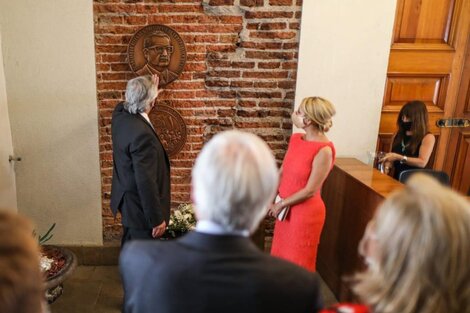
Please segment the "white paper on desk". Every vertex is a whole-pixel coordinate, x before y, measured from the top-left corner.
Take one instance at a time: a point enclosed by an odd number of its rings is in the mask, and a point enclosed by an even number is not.
[[[281,210],[277,216],[277,219],[280,221],[284,221],[286,218],[289,212],[290,208],[290,206],[286,206]],[[275,199],[275,203],[277,203],[281,201],[282,199],[278,194]]]

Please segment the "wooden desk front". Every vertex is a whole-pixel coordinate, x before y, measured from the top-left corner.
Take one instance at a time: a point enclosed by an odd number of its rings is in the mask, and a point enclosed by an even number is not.
[[[402,188],[402,184],[372,168],[356,159],[350,158],[338,158],[332,171],[324,184],[322,191],[322,196],[326,206],[326,219],[320,242],[317,260],[317,270],[339,301],[350,300],[352,296],[349,289],[342,279],[349,276],[363,268],[363,263],[358,254],[358,245],[368,222],[372,217],[377,207],[389,193],[397,189]]]

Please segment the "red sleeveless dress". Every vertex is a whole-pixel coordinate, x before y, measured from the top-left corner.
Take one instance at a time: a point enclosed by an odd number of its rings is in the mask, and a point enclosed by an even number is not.
[[[321,193],[317,192],[314,196],[298,204],[291,207],[287,217],[284,221],[276,220],[271,251],[272,255],[288,260],[312,272],[316,272],[316,256],[321,233],[325,219],[325,206],[321,197]],[[335,150],[332,142],[305,141],[302,133],[292,134],[283,164],[283,171],[279,188],[279,194],[282,199],[286,198],[305,187],[312,170],[312,163],[319,150],[327,145],[332,149],[333,157],[333,165],[335,158]]]

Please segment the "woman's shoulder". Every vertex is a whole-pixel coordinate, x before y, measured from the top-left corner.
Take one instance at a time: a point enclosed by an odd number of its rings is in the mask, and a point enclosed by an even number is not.
[[[320,141],[322,142],[317,142],[318,147],[318,151],[322,153],[328,154],[328,155],[336,153],[335,152],[335,147],[333,142],[331,141]]]
[[[424,135],[423,140],[435,140],[435,138],[434,134],[433,134],[430,132],[428,132],[428,133]]]
[[[332,154],[335,150],[335,148],[333,142],[329,141],[331,142],[318,142],[318,149],[319,153]]]
[[[327,163],[333,164],[335,159],[335,152],[334,147],[331,142],[327,143],[324,143],[320,145],[318,145],[317,151],[314,155],[314,159],[313,162],[320,162],[320,164],[329,164]]]
[[[435,136],[431,133],[427,133],[423,138],[421,141],[420,145],[423,146],[433,147],[436,141],[436,140]]]

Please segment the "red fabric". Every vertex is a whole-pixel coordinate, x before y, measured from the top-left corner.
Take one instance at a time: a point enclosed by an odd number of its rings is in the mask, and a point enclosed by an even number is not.
[[[319,191],[314,196],[297,205],[292,206],[288,215],[284,221],[276,221],[271,252],[272,255],[285,259],[301,266],[312,272],[316,271],[316,256],[321,233],[325,219],[325,207]],[[283,171],[279,188],[279,196],[284,199],[295,193],[306,186],[307,182],[312,170],[312,164],[315,157],[320,149],[326,146],[331,147],[333,154],[333,164],[335,157],[335,150],[332,142],[327,142],[305,141],[302,134],[293,134],[290,140],[288,149],[283,164]]]
[[[327,309],[321,310],[320,313],[368,313],[370,312],[368,308],[366,306],[357,304],[350,304],[344,303],[346,304],[338,304],[331,307]]]

